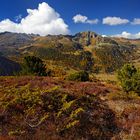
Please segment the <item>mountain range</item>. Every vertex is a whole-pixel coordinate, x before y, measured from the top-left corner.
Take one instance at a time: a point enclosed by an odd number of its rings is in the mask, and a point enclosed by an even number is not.
[[[47,65],[49,69],[53,70],[57,68],[59,71],[80,70],[84,70],[98,72],[112,72],[121,67],[125,63],[130,62],[134,62],[139,66],[140,39],[135,40],[122,38],[104,37],[94,32],[89,31],[85,32],[81,32],[74,35],[48,35],[44,37],[38,35],[30,34],[12,33],[8,32],[0,33],[0,55],[3,57],[0,57],[0,68],[4,71],[0,74],[12,75],[13,71],[17,71],[17,65],[23,62],[23,58],[28,55],[34,55],[42,58]],[[15,66],[15,69],[10,66]],[[6,66],[5,68],[4,63]]]

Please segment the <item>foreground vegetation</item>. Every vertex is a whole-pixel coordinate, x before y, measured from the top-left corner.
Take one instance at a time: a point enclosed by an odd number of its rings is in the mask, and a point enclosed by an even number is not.
[[[68,139],[72,140],[89,139],[101,140],[104,139],[131,138],[138,139],[140,135],[139,133],[140,119],[139,121],[140,116],[139,111],[140,107],[139,105],[140,101],[139,96],[135,95],[126,94],[118,87],[109,83],[103,84],[99,81],[93,82],[79,82],[65,81],[61,79],[52,78],[48,77],[36,77],[32,76],[28,77],[23,77],[0,77],[0,123],[1,127],[0,132],[0,139],[21,139],[19,140],[34,139],[47,140],[51,139],[58,140]],[[132,118],[128,118],[131,114]]]

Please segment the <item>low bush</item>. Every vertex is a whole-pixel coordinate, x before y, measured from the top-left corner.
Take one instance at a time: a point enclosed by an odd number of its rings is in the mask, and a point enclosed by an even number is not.
[[[89,81],[89,74],[85,71],[79,71],[81,72],[77,72],[70,74],[67,78],[68,80],[75,81],[83,81],[81,82]]]

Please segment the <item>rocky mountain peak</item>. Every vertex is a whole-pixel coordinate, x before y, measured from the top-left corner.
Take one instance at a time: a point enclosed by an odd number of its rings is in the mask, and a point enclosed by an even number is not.
[[[85,46],[86,46],[90,45],[92,40],[99,36],[97,33],[89,31],[85,31],[87,32],[81,32],[77,33],[74,37],[74,40],[79,42],[79,43],[84,45]]]

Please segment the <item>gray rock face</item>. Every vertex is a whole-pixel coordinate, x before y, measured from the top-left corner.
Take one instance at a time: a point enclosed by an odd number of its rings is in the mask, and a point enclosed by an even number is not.
[[[91,44],[91,40],[99,36],[99,35],[94,32],[88,31],[86,32],[81,32],[76,34],[73,38],[73,40],[78,42],[84,46],[87,46]]]

